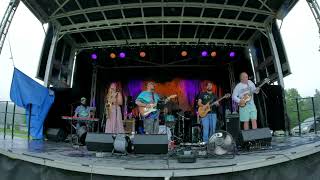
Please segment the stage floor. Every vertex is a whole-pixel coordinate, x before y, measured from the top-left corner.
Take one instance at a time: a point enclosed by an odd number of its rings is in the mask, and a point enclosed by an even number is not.
[[[85,146],[75,147],[68,143],[61,143],[46,141],[29,141],[22,139],[16,138],[12,140],[10,138],[0,140],[0,153],[12,159],[17,159],[40,165],[72,171],[96,174],[116,176],[143,177],[161,177],[165,178],[208,175],[241,171],[268,166],[289,161],[316,153],[320,151],[320,136],[312,135],[297,137],[273,137],[271,148],[264,150],[245,152],[239,152],[234,158],[224,157],[197,158],[196,163],[178,163],[174,156],[166,155],[134,155],[136,154],[123,155],[107,153],[105,157],[97,158],[95,152],[88,152]]]

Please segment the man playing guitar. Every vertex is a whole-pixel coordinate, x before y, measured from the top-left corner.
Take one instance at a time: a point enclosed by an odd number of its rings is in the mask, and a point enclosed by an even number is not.
[[[216,125],[217,119],[216,109],[217,108],[213,107],[208,113],[207,115],[201,118],[201,122],[203,127],[203,141],[207,143],[209,141],[209,137],[211,137],[215,132]],[[206,92],[204,92],[199,95],[198,104],[199,107],[209,106],[219,106],[219,102],[217,101],[217,97],[212,91],[212,83],[210,82],[207,83]]]
[[[244,130],[248,130],[249,128],[249,121],[251,118],[252,125],[252,129],[256,129],[257,127],[257,110],[253,100],[253,93],[258,94],[260,89],[260,87],[256,88],[255,84],[250,80],[248,80],[248,75],[245,71],[240,74],[240,81],[233,90],[232,99],[239,104],[239,107],[240,121],[244,123],[244,127],[243,125]]]
[[[157,104],[160,100],[160,96],[156,93],[155,92],[155,86],[154,82],[148,82],[147,85],[147,90],[140,93],[137,98],[135,102],[139,107],[139,112],[143,120],[145,133],[148,134],[158,134],[159,128],[159,110],[156,109]],[[173,98],[177,95],[173,95],[168,97],[165,101],[165,103],[171,99],[169,98]]]

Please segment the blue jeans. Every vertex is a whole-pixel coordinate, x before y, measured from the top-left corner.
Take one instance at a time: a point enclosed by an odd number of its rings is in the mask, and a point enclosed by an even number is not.
[[[208,142],[210,137],[215,133],[216,124],[217,120],[217,116],[216,113],[210,113],[205,116],[205,117],[201,119],[201,121],[203,128],[203,140],[204,142]]]

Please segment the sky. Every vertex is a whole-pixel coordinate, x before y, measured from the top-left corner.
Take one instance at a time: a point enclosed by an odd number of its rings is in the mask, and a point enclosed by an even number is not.
[[[320,89],[320,50],[319,52],[320,44],[319,29],[313,16],[309,6],[305,0],[300,0],[283,21],[282,25],[280,30],[287,54],[292,74],[285,78],[284,77],[285,88],[297,88],[299,93],[304,97],[309,96],[313,96],[315,92],[315,89]],[[317,1],[319,5],[319,0],[317,0]]]
[[[320,89],[320,53],[319,49],[320,43],[320,39],[317,25],[309,7],[305,0],[300,0],[283,21],[281,27],[281,32],[291,69],[292,74],[284,78],[285,88],[297,88],[300,94],[304,97],[314,95],[315,89]],[[9,95],[13,69],[9,45],[9,41],[10,41],[14,65],[23,72],[40,83],[43,83],[35,78],[45,35],[42,25],[24,5],[23,3],[20,3],[12,22],[4,46],[0,55],[0,101],[5,100],[10,100]],[[9,0],[0,0],[0,17],[1,19],[7,7]]]
[[[0,55],[0,101],[6,100],[10,100],[10,89],[13,71],[13,64],[10,58],[11,57],[9,45],[9,41],[10,41],[13,58],[14,63],[16,67],[29,76],[39,82],[42,82],[35,78],[37,70],[41,52],[42,46],[44,40],[45,34],[42,25],[24,5],[21,2],[16,12],[7,35],[4,46]],[[1,20],[9,2],[9,0],[0,0],[0,14]]]

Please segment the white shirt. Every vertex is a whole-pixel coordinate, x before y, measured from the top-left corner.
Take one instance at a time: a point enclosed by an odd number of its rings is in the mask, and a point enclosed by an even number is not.
[[[255,92],[256,88],[255,84],[250,80],[249,79],[247,84],[241,82],[237,84],[233,91],[232,98],[235,102],[239,103],[241,98],[246,94],[249,93],[252,97],[248,103],[252,104],[254,103],[253,98],[253,93]]]

